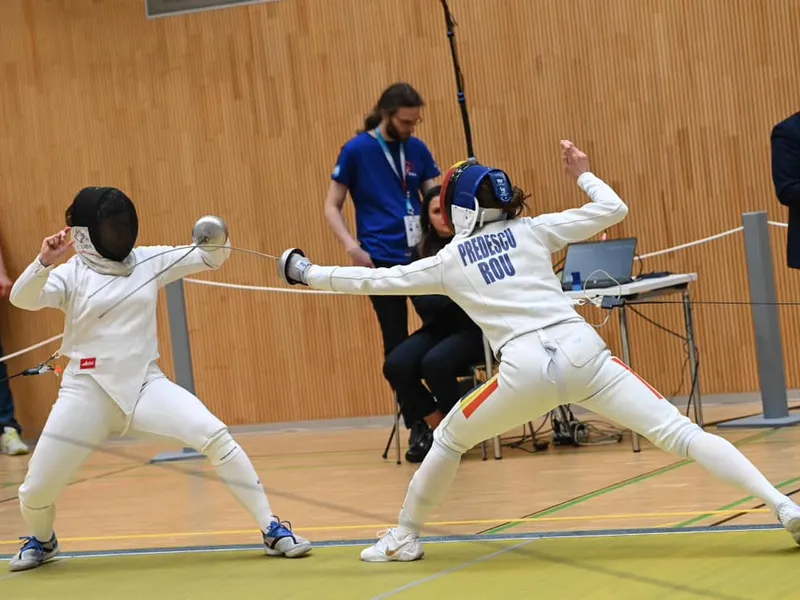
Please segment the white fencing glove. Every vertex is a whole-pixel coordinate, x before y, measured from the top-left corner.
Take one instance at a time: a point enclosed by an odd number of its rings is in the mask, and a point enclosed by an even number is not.
[[[308,286],[305,276],[307,269],[313,265],[305,256],[302,250],[298,248],[290,248],[283,252],[278,262],[278,274],[281,280],[290,285],[300,284]]]

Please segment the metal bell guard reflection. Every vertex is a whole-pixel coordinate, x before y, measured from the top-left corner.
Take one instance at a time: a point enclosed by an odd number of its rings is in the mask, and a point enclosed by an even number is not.
[[[195,224],[192,231],[192,239],[194,244],[200,246],[206,245],[216,247],[222,246],[228,241],[228,227],[224,220],[219,217],[211,215],[207,215],[199,219]]]

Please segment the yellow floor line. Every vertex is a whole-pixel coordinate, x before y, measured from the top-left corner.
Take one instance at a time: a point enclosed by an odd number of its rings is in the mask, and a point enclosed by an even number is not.
[[[704,515],[743,513],[770,513],[768,509],[731,509],[731,510],[671,512],[667,513],[631,513],[612,515],[591,515],[548,517],[535,517],[510,519],[502,518],[479,520],[442,521],[427,523],[428,527],[480,525],[503,523],[590,521],[596,521],[654,518],[689,517]],[[142,539],[162,539],[166,538],[240,535],[258,533],[254,528],[245,530],[233,530],[136,534],[129,534],[59,538],[63,542],[116,541]],[[379,530],[395,526],[397,523],[368,524],[324,526],[294,527],[299,532],[326,531],[353,531],[371,529]],[[13,540],[0,540],[0,545],[19,545],[20,539]]]

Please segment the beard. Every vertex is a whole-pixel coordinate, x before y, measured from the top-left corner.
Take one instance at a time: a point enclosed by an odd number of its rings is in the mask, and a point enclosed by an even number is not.
[[[386,132],[389,137],[395,140],[400,141],[405,141],[410,138],[410,134],[406,134],[402,133],[396,128],[391,120],[389,120],[386,125]]]

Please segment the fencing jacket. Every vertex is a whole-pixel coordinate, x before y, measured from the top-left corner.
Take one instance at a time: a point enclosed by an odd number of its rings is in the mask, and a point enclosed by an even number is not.
[[[576,182],[592,201],[581,207],[530,218],[517,218],[488,224],[468,236],[457,236],[435,256],[416,261],[408,265],[380,268],[311,266],[306,273],[307,284],[312,288],[352,294],[387,295],[443,294],[451,297],[483,331],[497,356],[508,340],[568,320],[582,319],[562,289],[560,281],[553,271],[551,254],[571,243],[584,240],[623,220],[629,209],[611,187],[591,173],[583,173]]]
[[[137,264],[129,276],[104,275],[92,270],[76,255],[58,266],[43,267],[38,257],[25,270],[15,282],[10,295],[10,302],[18,308],[34,311],[46,308],[61,309],[65,314],[64,334],[60,353],[70,358],[65,374],[92,376],[128,416],[133,412],[149,365],[159,357],[156,321],[158,290],[169,283],[198,272],[220,268],[230,255],[229,247],[210,250],[196,248],[175,265],[167,269],[169,265],[188,252],[187,247],[170,251],[171,246],[151,246],[133,249]],[[164,273],[113,308],[118,301],[165,268]]]

